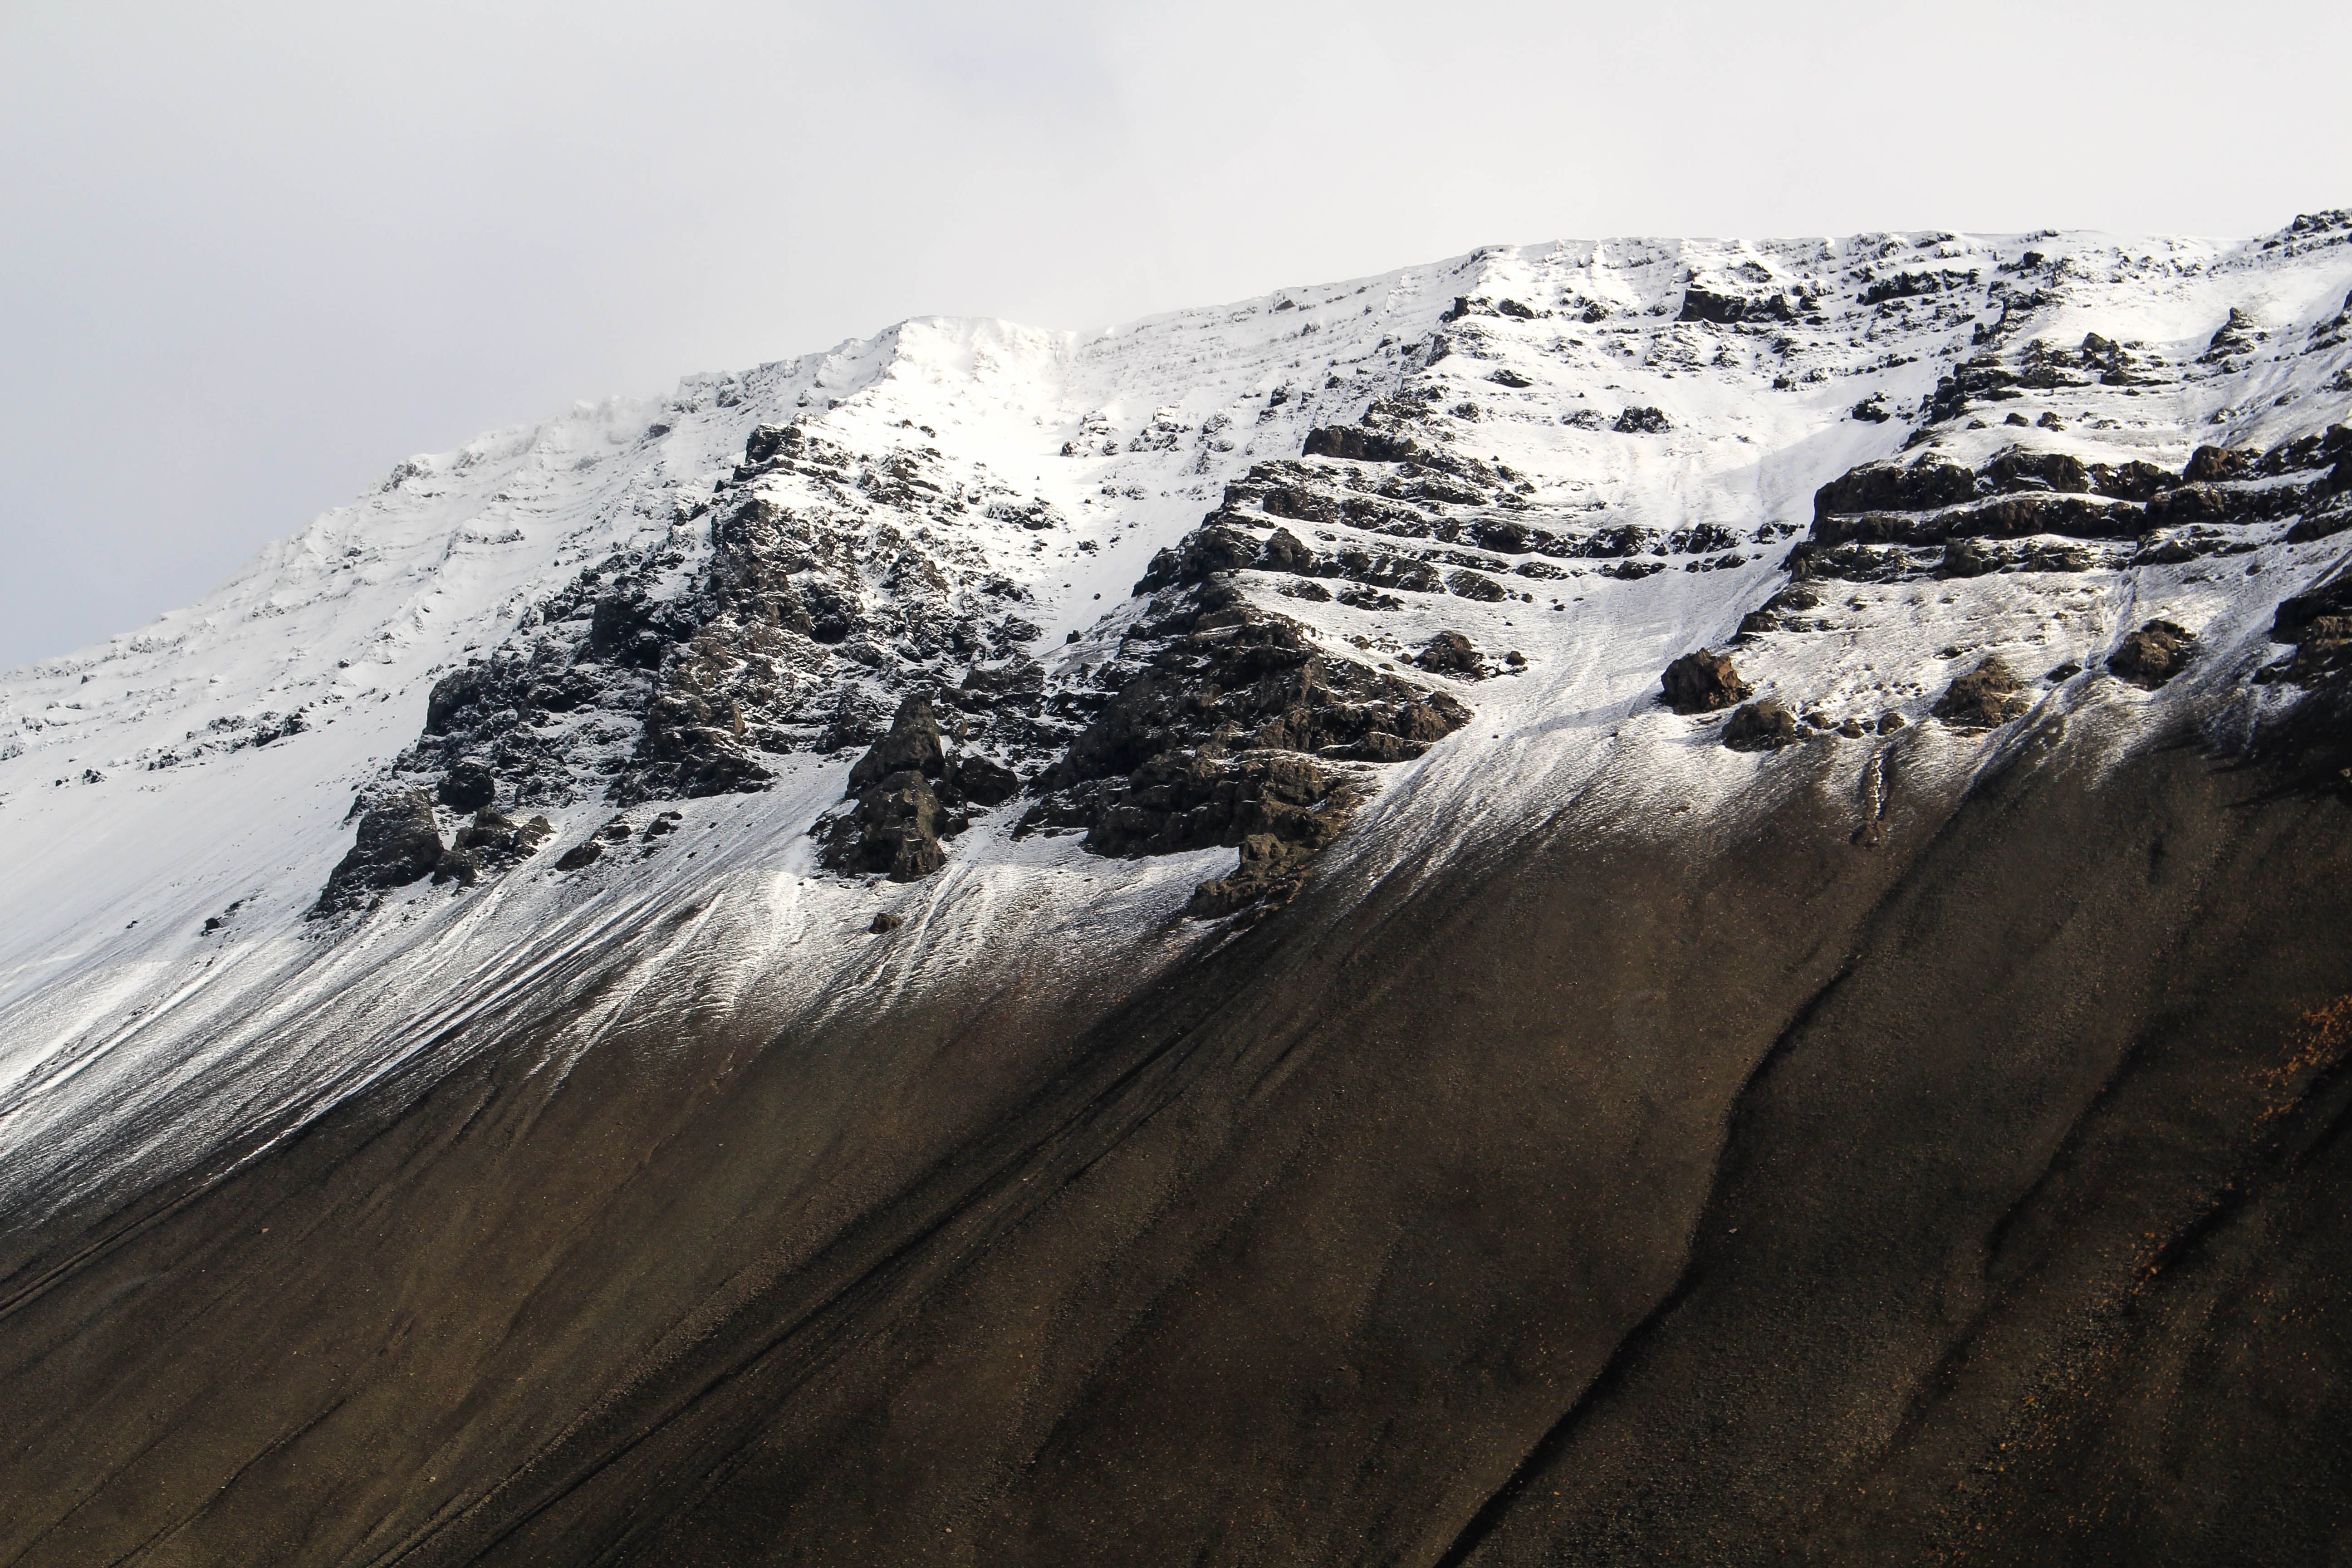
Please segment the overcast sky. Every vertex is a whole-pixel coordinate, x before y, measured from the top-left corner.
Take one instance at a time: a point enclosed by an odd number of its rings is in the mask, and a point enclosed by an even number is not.
[[[1392,268],[1494,243],[1629,234],[1783,235],[1934,227],[2009,232],[2048,226],[2246,236],[2352,198],[2352,18],[2344,5],[2034,4],[1444,5],[658,4],[110,4],[104,0],[0,0],[0,667],[70,649],[199,596],[268,539],[368,488],[399,458],[614,393],[661,395],[685,372],[744,368],[927,313],[982,314],[1071,328]]]

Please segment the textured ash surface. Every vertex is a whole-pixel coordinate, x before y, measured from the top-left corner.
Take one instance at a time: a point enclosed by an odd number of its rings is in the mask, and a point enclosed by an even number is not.
[[[188,612],[0,681],[0,1555],[20,1563],[2322,1562],[2346,1531],[2348,929],[2352,218],[2324,213],[2245,244],[2056,235],[1525,247],[1085,334],[941,321],[417,458]]]

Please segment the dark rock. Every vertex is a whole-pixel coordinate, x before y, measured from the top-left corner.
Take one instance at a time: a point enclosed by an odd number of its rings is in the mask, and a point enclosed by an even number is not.
[[[2271,641],[2284,643],[2301,643],[2313,635],[2325,619],[2352,616],[2352,563],[2334,570],[2307,590],[2282,600],[2277,607],[2270,633]]]
[[[1948,542],[1936,574],[1947,578],[1969,578],[1998,572],[2076,573],[2093,570],[2098,563],[2098,552],[2090,546],[2036,539],[2012,542],[1974,538],[1958,538]]]
[[[903,917],[889,912],[877,912],[867,929],[870,934],[883,934],[901,928],[905,924]]]
[[[1863,465],[1819,488],[1814,496],[1814,518],[1817,525],[1836,514],[1930,510],[1974,500],[1978,493],[1977,477],[1969,470],[1940,457],[1924,457],[1909,468],[1885,461]]]
[[[1989,461],[1981,475],[1997,489],[2004,493],[2037,489],[2075,494],[2089,494],[2094,489],[2092,473],[2078,458],[2064,453],[2032,451],[2015,446]]]
[[[1662,677],[1663,699],[1676,713],[1689,714],[1718,710],[1740,702],[1749,696],[1753,689],[1740,678],[1730,658],[1703,648],[1675,659],[1666,667]]]
[[[1796,742],[1800,738],[1796,717],[1784,704],[1768,699],[1742,705],[1735,710],[1723,728],[1722,736],[1723,744],[1736,751],[1776,750]]]
[[[1892,416],[1884,405],[1882,395],[1874,394],[1853,405],[1849,411],[1850,416],[1864,422],[1883,424],[1890,420]]]
[[[820,858],[828,868],[852,874],[886,873],[893,881],[908,882],[931,874],[946,863],[940,839],[946,814],[925,774],[908,769],[890,774],[858,793],[851,810],[832,821]]]
[[[2184,471],[2183,480],[2190,484],[2221,482],[2248,478],[2252,470],[2257,455],[2247,448],[2226,448],[2208,445],[2196,447]]]
[[[2158,689],[2180,672],[2195,655],[2196,637],[2176,623],[2153,619],[2125,637],[2116,654],[2107,660],[2107,669],[2120,679],[2147,689]]]
[[[479,863],[474,855],[463,849],[451,848],[444,851],[435,865],[431,879],[436,885],[451,882],[469,888],[477,885],[480,868]]]
[[[1664,411],[1654,406],[1628,406],[1622,413],[1612,427],[1619,434],[1652,434],[1664,433],[1671,427],[1671,422]]]
[[[1956,728],[1993,728],[2022,716],[2032,705],[2019,679],[1997,655],[1985,658],[1975,669],[1956,679],[1931,710],[1932,715]]]
[[[1900,711],[1890,710],[1881,715],[1876,726],[1878,732],[1883,735],[1895,733],[1907,726],[1907,720]]]
[[[2142,460],[2134,460],[2118,466],[2094,463],[2087,470],[2094,489],[2101,495],[2146,503],[2161,490],[2180,482],[2178,478],[2163,468]]]
[[[1729,324],[1738,322],[1749,313],[1752,302],[1743,296],[1720,292],[1694,284],[1686,288],[1677,321]]]
[[[471,823],[458,830],[452,842],[453,849],[469,854],[478,868],[499,868],[535,854],[542,842],[552,834],[552,826],[544,816],[536,816],[520,825],[494,808],[485,806],[477,812]]]
[[[1302,457],[1323,457],[1364,462],[1398,463],[1410,461],[1422,455],[1419,447],[1411,438],[1351,425],[1312,428],[1302,447]]]
[[[560,872],[574,871],[593,864],[600,858],[604,852],[602,844],[592,837],[565,851],[555,862],[555,869]]]
[[[459,763],[440,782],[436,794],[439,803],[458,811],[474,811],[489,805],[497,795],[497,781],[488,767],[477,763]]]
[[[2027,490],[1932,512],[1877,511],[1834,515],[1816,521],[1808,537],[1812,544],[1830,548],[1848,543],[1894,543],[1924,548],[1961,537],[2017,538],[2046,532],[2083,538],[2130,538],[2139,533],[2154,512],[2090,496]]]
[[[491,672],[486,666],[466,666],[445,676],[436,682],[428,696],[425,728],[429,734],[446,734],[460,713],[478,702],[491,684]]]
[[[883,872],[896,881],[913,881],[940,868],[946,860],[940,839],[950,827],[950,818],[932,784],[937,779],[953,794],[962,785],[961,766],[951,773],[929,696],[918,692],[903,700],[890,729],[851,769],[848,787],[856,806],[830,822],[820,859],[829,868],[854,874]],[[973,782],[992,793],[997,782],[993,764],[974,758]]]
[[[1019,791],[1020,780],[1013,770],[986,757],[966,753],[950,760],[952,786],[958,798],[983,807],[996,806],[1012,798]]]
[[[1490,578],[1473,571],[1462,570],[1452,574],[1445,579],[1448,589],[1456,595],[1482,602],[1499,602],[1514,595]]]
[[[1441,631],[1431,637],[1415,657],[1414,663],[1420,668],[1440,674],[1475,677],[1482,670],[1482,662],[1473,645],[1461,634],[1451,631]]]
[[[849,793],[856,794],[891,774],[910,770],[931,780],[944,775],[947,767],[940,730],[929,695],[915,693],[903,700],[894,718],[890,731],[852,767],[848,782]]]
[[[1158,551],[1133,591],[1139,595],[1169,587],[1199,584],[1216,573],[1239,570],[1255,565],[1259,558],[1259,545],[1248,535],[1227,526],[1205,526],[1189,534],[1174,547]]]
[[[354,846],[335,868],[312,910],[314,916],[331,915],[357,906],[383,890],[415,882],[433,873],[445,852],[429,795],[414,786],[395,791],[360,816]]]
[[[1171,853],[1221,845],[1244,850],[1234,876],[1215,879],[1193,904],[1194,914],[1222,914],[1261,900],[1280,901],[1297,887],[1308,859],[1343,828],[1362,796],[1336,763],[1409,761],[1472,717],[1461,701],[1357,661],[1327,656],[1297,623],[1268,614],[1216,583],[1195,589],[1191,613],[1176,610],[1145,629],[1157,646],[1034,786],[1038,798],[1016,826],[1015,835],[1084,829],[1089,851],[1120,856]],[[1343,603],[1360,595],[1395,606],[1400,602],[1357,586],[1339,595]]]
[[[1286,529],[1276,528],[1264,545],[1259,563],[1264,570],[1313,575],[1318,558],[1315,552]]]
[[[1494,372],[1488,378],[1491,382],[1512,389],[1522,389],[1535,384],[1530,379],[1507,367]]]
[[[777,455],[790,437],[799,434],[793,427],[763,424],[754,428],[746,441],[745,463],[754,465],[765,463]]]
[[[2241,308],[2232,306],[2226,321],[2213,335],[2205,353],[2199,357],[2202,363],[2213,363],[2233,354],[2251,352],[2259,337],[2255,319]]]

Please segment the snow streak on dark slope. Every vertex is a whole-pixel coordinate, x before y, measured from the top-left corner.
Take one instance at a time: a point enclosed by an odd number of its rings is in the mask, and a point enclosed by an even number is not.
[[[2306,1437],[2343,1408],[2340,1238],[2346,656],[2352,647],[2352,219],[2326,213],[2243,245],[2064,234],[1526,247],[1081,335],[942,320],[412,460],[186,613],[0,682],[0,1190],[9,1205],[0,1338],[13,1561],[1540,1561],[2027,1558],[2071,1531],[2141,1560],[2229,1561],[2252,1535],[2322,1540],[2346,1488]]]

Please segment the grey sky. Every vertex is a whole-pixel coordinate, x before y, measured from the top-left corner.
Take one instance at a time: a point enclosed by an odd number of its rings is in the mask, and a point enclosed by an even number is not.
[[[400,458],[612,393],[661,394],[685,371],[741,368],[933,311],[1078,326],[1398,266],[1496,242],[1622,234],[1794,234],[1937,226],[1987,231],[2056,226],[2247,235],[2352,199],[2352,110],[2333,71],[2352,41],[2344,6],[2167,4],[1383,5],[593,4],[0,4],[0,668],[87,643],[201,595],[258,545],[369,486]]]

